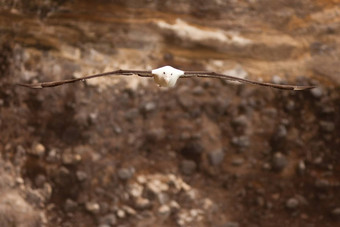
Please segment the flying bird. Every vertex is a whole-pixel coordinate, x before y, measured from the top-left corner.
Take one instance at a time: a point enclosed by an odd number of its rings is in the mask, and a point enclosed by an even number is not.
[[[109,72],[101,73],[83,77],[77,78],[58,81],[45,82],[29,84],[16,84],[18,85],[26,87],[35,89],[39,89],[49,87],[53,87],[76,82],[79,81],[85,81],[89,79],[100,77],[118,75],[129,76],[133,75],[137,75],[141,77],[153,77],[155,82],[162,87],[174,87],[176,83],[179,78],[190,78],[194,77],[209,78],[217,78],[232,81],[238,81],[238,82],[251,84],[270,87],[279,89],[290,90],[305,90],[314,88],[314,86],[285,85],[264,82],[260,82],[252,80],[240,78],[211,71],[184,71],[174,68],[170,66],[165,66],[160,68],[149,71],[137,70],[118,70]]]

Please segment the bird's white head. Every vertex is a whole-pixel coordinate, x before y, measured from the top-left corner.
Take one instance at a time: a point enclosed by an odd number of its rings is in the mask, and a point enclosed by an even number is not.
[[[170,66],[165,66],[160,68],[152,70],[152,74],[154,75],[154,80],[159,86],[164,87],[173,87],[175,86],[177,81],[180,76],[184,75],[184,71],[180,70],[177,69]]]

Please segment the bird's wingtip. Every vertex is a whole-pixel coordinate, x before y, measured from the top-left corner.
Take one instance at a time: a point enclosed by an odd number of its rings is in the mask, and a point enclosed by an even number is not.
[[[25,87],[27,88],[38,89],[40,89],[44,87],[40,84],[28,84],[18,83],[15,85]]]
[[[295,86],[293,90],[297,91],[308,90],[315,88],[317,87],[315,86]]]

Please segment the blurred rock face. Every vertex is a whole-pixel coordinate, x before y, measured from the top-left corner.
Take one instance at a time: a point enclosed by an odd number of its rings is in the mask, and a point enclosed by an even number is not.
[[[0,226],[39,226],[43,224],[59,226],[230,226],[337,226],[339,217],[339,166],[340,102],[339,93],[335,88],[339,82],[339,7],[336,0],[220,1],[154,1],[79,1],[8,1],[0,0],[0,157]],[[204,79],[180,80],[174,89],[161,90],[146,78],[128,77],[102,78],[56,88],[35,91],[14,87],[13,83],[56,80],[117,69],[154,69],[167,64],[183,70],[211,70],[236,76],[269,81],[320,85],[316,90],[299,93],[232,84],[220,80]]]
[[[55,78],[62,74],[90,73],[119,68],[154,68],[165,64],[192,69],[206,69],[224,72],[232,70],[240,66],[254,78],[259,77],[269,80],[276,74],[292,80],[297,76],[323,76],[325,80],[334,80],[338,82],[339,70],[335,63],[339,61],[339,31],[338,18],[339,8],[328,1],[314,1],[306,0],[297,2],[267,1],[211,1],[207,2],[193,1],[70,1],[18,1],[14,4],[5,2],[1,4],[1,15],[0,25],[3,29],[2,42],[10,40],[23,47],[20,59],[24,67],[17,72],[23,80],[38,77],[36,68],[46,77]]]

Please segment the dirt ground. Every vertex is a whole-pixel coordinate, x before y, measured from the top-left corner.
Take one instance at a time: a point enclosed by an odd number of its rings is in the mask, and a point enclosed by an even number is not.
[[[184,1],[103,1],[76,0],[72,1],[16,1],[0,0],[0,226],[30,227],[35,226],[202,226],[225,227],[262,226],[340,226],[340,69],[340,2],[336,0],[269,1],[246,0]],[[118,69],[133,69],[150,70],[165,65],[170,65],[185,70],[210,70],[256,80],[318,86],[314,90],[297,92],[230,83],[216,79],[180,79],[175,89],[158,88],[151,79],[135,77],[102,78],[60,87],[36,90],[15,86],[15,83],[58,80]]]

